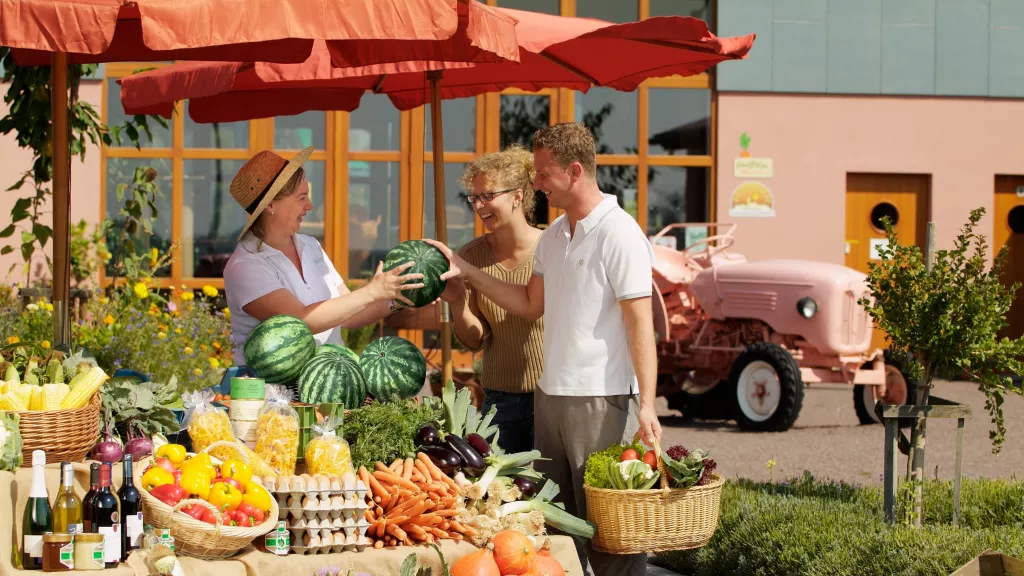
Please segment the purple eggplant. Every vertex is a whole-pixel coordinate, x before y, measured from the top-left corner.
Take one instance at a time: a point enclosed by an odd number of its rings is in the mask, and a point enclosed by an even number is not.
[[[465,439],[468,443],[481,457],[486,458],[491,455],[492,451],[490,446],[486,439],[480,435],[475,433],[467,435]]]
[[[451,476],[461,468],[462,462],[461,458],[458,453],[441,446],[427,446],[421,448],[420,452],[426,454],[437,467],[448,476]]]
[[[513,482],[516,487],[518,487],[524,498],[531,498],[537,493],[537,484],[532,480],[525,477],[516,477]]]
[[[416,438],[416,444],[419,446],[435,446],[440,444],[440,435],[436,428],[430,425],[425,425],[418,430]]]
[[[482,456],[465,440],[453,434],[448,434],[445,439],[445,443],[450,446],[462,458],[462,467],[472,476],[478,476],[482,474],[487,466]]]

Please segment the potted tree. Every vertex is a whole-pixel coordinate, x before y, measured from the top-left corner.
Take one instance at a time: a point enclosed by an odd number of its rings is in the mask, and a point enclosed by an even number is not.
[[[981,207],[972,211],[968,222],[957,236],[952,250],[940,250],[924,255],[917,246],[900,244],[889,220],[885,221],[887,244],[878,248],[880,260],[869,264],[868,285],[872,297],[859,300],[875,322],[886,334],[889,348],[895,355],[906,355],[908,376],[919,381],[916,398],[906,411],[916,413],[910,440],[910,480],[913,486],[913,505],[914,525],[920,527],[927,412],[918,409],[928,405],[935,379],[957,379],[963,375],[976,382],[986,397],[985,407],[990,416],[993,428],[990,432],[994,454],[1000,451],[1006,432],[1002,408],[1004,396],[1008,391],[1021,393],[1007,374],[1022,374],[1024,367],[1020,360],[1024,355],[1024,339],[997,338],[998,332],[1007,325],[1006,317],[1019,285],[1006,286],[1000,279],[1009,249],[1005,245],[988,266],[986,239],[973,231],[985,212]]]

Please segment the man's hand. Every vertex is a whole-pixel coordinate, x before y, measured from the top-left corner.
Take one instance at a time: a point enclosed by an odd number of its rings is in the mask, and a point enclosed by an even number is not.
[[[642,406],[638,415],[639,422],[639,428],[641,432],[641,437],[645,444],[651,447],[655,446],[655,439],[660,445],[662,434],[662,429],[654,406]]]
[[[466,291],[465,284],[462,278],[452,278],[447,280],[447,283],[445,289],[440,296],[440,299],[452,304],[464,300]]]
[[[463,265],[464,261],[448,247],[444,244],[432,239],[424,239],[425,242],[436,248],[445,256],[449,263],[449,270],[440,276],[440,281],[449,280],[463,275],[465,267]]]

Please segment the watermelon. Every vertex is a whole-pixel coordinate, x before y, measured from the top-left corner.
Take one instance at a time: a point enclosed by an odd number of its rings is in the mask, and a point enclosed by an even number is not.
[[[299,401],[308,404],[337,403],[343,404],[346,409],[353,409],[361,406],[367,394],[366,383],[359,364],[346,354],[338,350],[342,347],[336,346],[325,350],[326,345],[319,349],[312,359],[307,362],[298,380]]]
[[[440,280],[440,276],[449,270],[449,263],[443,254],[436,248],[421,240],[410,240],[398,244],[387,253],[384,260],[384,270],[387,271],[410,261],[416,262],[413,266],[404,271],[403,274],[423,274],[423,279],[411,283],[423,282],[424,288],[403,291],[403,295],[418,308],[428,305],[438,298],[445,289],[447,282]]]
[[[269,384],[289,384],[299,377],[305,365],[313,356],[317,347],[313,334],[305,323],[299,319],[288,315],[275,315],[262,322],[249,333],[244,344],[243,351],[246,364],[253,369]]]
[[[359,360],[359,355],[350,348],[330,343],[327,343],[318,348],[316,354],[331,352],[343,354],[358,364]]]
[[[366,380],[367,390],[377,401],[387,402],[394,394],[403,399],[412,398],[423,388],[426,377],[426,360],[416,345],[403,338],[390,336],[383,336],[373,341],[365,348],[360,357],[360,366]]]

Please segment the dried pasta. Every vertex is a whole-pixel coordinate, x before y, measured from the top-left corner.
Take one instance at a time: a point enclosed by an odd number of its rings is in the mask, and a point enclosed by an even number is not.
[[[290,405],[291,392],[282,386],[268,385],[266,389],[266,400],[257,417],[257,439],[255,451],[278,476],[285,475],[289,476],[294,475],[299,443],[299,415]]]
[[[320,474],[331,476],[340,476],[347,472],[354,472],[351,459],[350,447],[346,440],[336,435],[335,431],[340,423],[336,418],[329,417],[312,427],[314,437],[307,443],[304,454],[308,473],[313,475]]]

